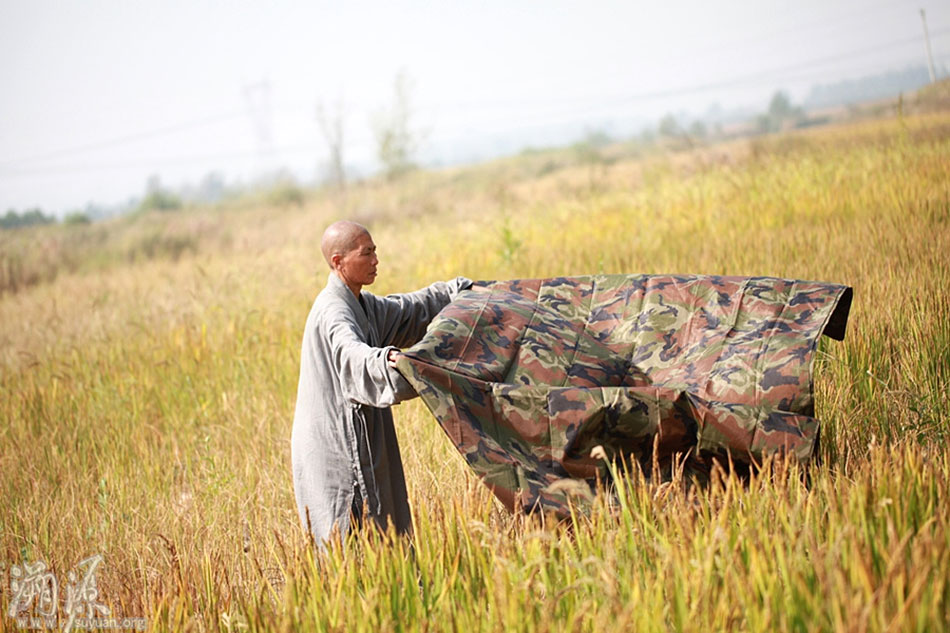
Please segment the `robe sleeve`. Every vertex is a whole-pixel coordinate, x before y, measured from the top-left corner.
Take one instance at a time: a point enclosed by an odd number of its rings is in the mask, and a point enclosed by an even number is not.
[[[379,347],[372,347],[361,340],[357,326],[350,320],[340,316],[329,321],[326,327],[332,362],[336,373],[339,377],[344,397],[352,403],[365,405],[378,408],[384,408],[416,396],[416,392],[400,373],[390,366],[387,359],[389,351],[395,349],[393,346]]]
[[[447,282],[436,282],[425,288],[409,293],[388,295],[384,297],[377,297],[376,313],[378,317],[377,325],[382,344],[402,348],[411,346],[422,338],[430,321],[463,290],[471,287],[474,282],[464,277],[459,277]]]

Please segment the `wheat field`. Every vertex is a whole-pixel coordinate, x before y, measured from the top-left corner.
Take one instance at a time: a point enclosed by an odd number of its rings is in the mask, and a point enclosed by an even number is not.
[[[299,207],[245,201],[129,217],[83,226],[49,226],[0,234],[0,367],[2,427],[0,542],[2,631],[19,627],[10,614],[14,567],[43,560],[58,580],[61,601],[69,571],[91,554],[103,556],[96,573],[97,599],[116,617],[140,617],[149,630],[228,631],[719,631],[932,631],[950,627],[950,113],[889,118],[679,151],[658,150],[577,165],[558,153],[523,155],[475,167],[412,173],[397,182],[364,181],[341,192],[310,192]],[[407,290],[461,274],[477,280],[611,273],[689,273],[774,276],[848,283],[856,293],[845,341],[821,340],[816,366],[816,410],[822,422],[821,464],[807,467],[775,460],[749,482],[720,477],[706,489],[648,482],[636,472],[623,479],[618,508],[603,504],[567,523],[508,515],[474,477],[418,399],[395,407],[395,414],[415,524],[412,542],[365,530],[324,555],[316,554],[297,521],[290,470],[290,438],[303,323],[327,275],[317,247],[325,225],[344,216],[368,224],[380,251],[378,294]]]

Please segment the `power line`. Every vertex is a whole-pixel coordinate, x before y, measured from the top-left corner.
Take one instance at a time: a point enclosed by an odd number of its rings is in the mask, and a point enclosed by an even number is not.
[[[839,15],[801,23],[770,32],[757,37],[741,40],[732,40],[727,44],[734,48],[738,46],[767,42],[772,43],[776,36],[799,32],[815,26],[828,26],[847,21],[853,21],[856,14],[849,12],[839,14]],[[906,4],[906,0],[892,0],[861,8],[861,12],[857,14],[859,18],[865,18],[872,12],[877,10]],[[694,55],[698,52],[714,50],[723,47],[722,42],[696,50],[691,54]]]
[[[853,13],[847,13],[824,19],[806,22],[767,33],[760,36],[743,40],[732,40],[728,42],[717,42],[692,50],[688,56],[677,57],[664,61],[668,64],[674,64],[680,62],[687,62],[694,63],[698,53],[720,50],[727,48],[735,48],[739,46],[767,42],[774,42],[775,36],[797,32],[809,27],[820,25],[826,26],[839,23],[849,19],[853,20]],[[419,109],[436,109],[440,107],[465,108],[485,107],[501,103],[488,101],[468,101],[466,102],[446,102],[430,104],[421,104]],[[864,18],[868,13],[879,9],[892,7],[905,4],[906,0],[894,0],[863,8],[859,16]],[[617,80],[618,76],[614,74],[608,75],[588,75],[587,79],[595,79],[599,81]],[[807,43],[797,42],[799,46]]]
[[[653,91],[602,97],[587,97],[580,99],[559,101],[558,105],[573,108],[560,114],[560,117],[590,113],[590,104],[606,110],[634,102],[682,96],[764,82],[779,83],[790,78],[778,78],[780,74],[804,70],[857,57],[908,44],[918,44],[922,41],[921,35],[874,46],[776,68],[758,71],[718,82]],[[43,154],[42,159],[80,153],[113,146],[136,140],[169,134],[233,118],[244,117],[244,112],[224,115],[217,115],[147,132],[53,153]],[[84,172],[135,167],[154,168],[155,159],[142,159],[140,163],[125,161],[121,164],[75,165],[23,168],[14,166],[4,177]],[[198,162],[252,157],[259,154],[252,151],[238,150],[233,152],[161,158],[157,159],[164,167]],[[273,147],[274,152],[280,154],[316,151],[323,147],[319,143]],[[950,34],[950,27],[931,32],[931,39]],[[497,101],[496,105],[518,105]],[[39,160],[39,156],[19,162]],[[537,122],[527,127],[538,127]],[[580,109],[576,106],[586,106]]]
[[[556,102],[560,106],[606,105],[609,100],[611,108],[637,101],[647,101],[662,98],[676,97],[751,84],[764,80],[774,83],[781,82],[778,74],[810,69],[814,67],[842,61],[896,47],[921,43],[921,35],[894,41],[875,46],[842,53],[838,55],[815,59],[786,66],[757,71],[718,82],[636,93],[617,94],[609,96],[597,96],[563,100]],[[491,105],[530,106],[536,102],[513,102],[490,104],[484,101],[480,107],[487,107]],[[950,27],[933,33],[932,37],[950,34]],[[543,104],[551,104],[553,100],[547,99]]]
[[[21,157],[0,162],[0,168],[17,166],[23,163],[40,161],[110,148],[152,138],[166,136],[246,116],[246,112],[237,111],[212,115],[172,125],[83,145]],[[750,77],[796,69],[821,63],[846,59],[891,47],[921,42],[921,37],[915,37],[822,59],[805,62],[791,66],[761,71],[725,82],[696,87],[689,87],[619,97],[627,100],[648,99],[706,91],[718,87],[729,87],[736,81],[744,81]],[[457,110],[469,108],[518,105],[512,102],[496,101],[492,102],[461,102],[441,104],[430,106],[421,105],[419,109],[432,109],[440,107],[447,107]],[[818,24],[828,24],[828,20],[805,23],[774,32],[770,36],[795,31]],[[589,97],[572,100],[560,100],[558,104],[574,104],[618,98],[614,97]],[[932,38],[946,35],[950,30],[945,28],[930,33]],[[886,2],[868,8],[872,10],[899,4],[895,2]],[[767,41],[763,37],[744,42]],[[836,21],[850,16],[841,16]],[[547,98],[543,103],[551,103]]]
[[[74,154],[83,153],[109,148],[151,138],[159,137],[206,126],[228,120],[246,116],[244,112],[233,112],[222,114],[213,115],[169,126],[83,145],[33,155],[5,161],[0,163],[0,167],[13,163],[32,162]]]
[[[117,163],[107,163],[76,165],[62,165],[47,167],[36,167],[16,168],[9,174],[14,176],[27,175],[44,175],[54,173],[74,173],[131,168],[154,168],[157,161],[165,167],[182,165],[209,161],[260,157],[260,150],[251,150],[237,149],[237,150],[221,152],[210,154],[197,154],[176,156],[153,159],[139,159]],[[286,154],[290,153],[311,152],[320,149],[322,145],[314,143],[271,148],[270,152]]]
[[[689,55],[665,60],[667,64],[686,62],[694,63],[697,55],[704,52],[714,51],[746,45],[769,42],[774,42],[775,36],[798,32],[817,25],[826,26],[835,24],[848,20],[854,21],[854,13],[848,12],[827,18],[797,24],[751,38],[742,40],[731,40],[727,42],[711,42],[691,51]],[[460,108],[470,108],[491,106],[500,103],[488,101],[469,101],[465,102],[445,102],[429,104],[421,104],[418,108],[429,110],[445,107]],[[865,17],[871,12],[884,8],[894,7],[906,4],[906,0],[892,0],[863,8],[858,15],[859,19]],[[608,75],[587,75],[587,79],[595,79],[599,81],[617,80],[617,74]],[[505,82],[501,85],[515,82]],[[520,78],[516,83],[521,83]]]

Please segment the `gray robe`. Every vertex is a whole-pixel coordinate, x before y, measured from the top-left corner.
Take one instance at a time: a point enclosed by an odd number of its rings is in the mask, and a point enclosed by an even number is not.
[[[325,287],[317,297],[307,319],[301,351],[301,366],[291,443],[294,488],[299,515],[305,529],[309,528],[317,542],[322,548],[336,525],[342,537],[349,530],[352,504],[357,490],[367,505],[371,517],[383,528],[391,521],[398,532],[406,532],[411,524],[405,481],[390,406],[417,394],[387,360],[389,349],[409,346],[421,339],[430,320],[461,291],[473,283],[461,277],[449,282],[437,282],[417,292],[380,297],[363,290],[359,300],[332,271]]]

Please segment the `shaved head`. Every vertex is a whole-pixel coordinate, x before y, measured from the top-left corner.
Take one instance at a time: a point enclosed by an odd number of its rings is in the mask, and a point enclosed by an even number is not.
[[[355,222],[343,220],[331,224],[325,231],[321,241],[321,251],[331,270],[334,266],[331,258],[336,254],[345,255],[356,248],[359,238],[364,235],[369,235],[369,231],[363,226]]]

